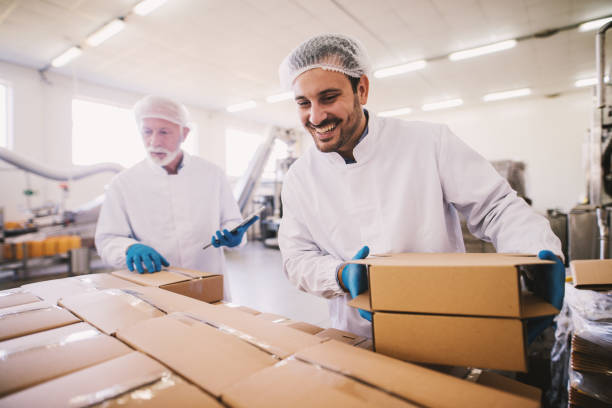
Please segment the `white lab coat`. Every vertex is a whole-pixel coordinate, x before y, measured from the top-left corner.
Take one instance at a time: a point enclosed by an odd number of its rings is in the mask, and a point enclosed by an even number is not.
[[[224,249],[211,247],[202,251],[204,244],[208,243],[216,230],[236,226],[241,220],[241,215],[224,173],[220,168],[201,158],[184,154],[182,166],[177,175],[170,175],[160,166],[154,163],[148,158],[115,176],[108,187],[97,225],[95,240],[98,253],[105,262],[117,268],[125,268],[126,251],[129,246],[138,242],[152,247],[166,258],[171,265],[223,275],[225,268]],[[228,280],[224,279],[224,298],[230,299]]]
[[[351,259],[362,246],[368,245],[371,253],[426,252],[465,252],[458,211],[466,217],[469,230],[476,236],[493,243],[498,252],[536,253],[543,248],[561,254],[560,240],[552,233],[547,220],[533,211],[483,157],[467,146],[444,125],[407,121],[370,115],[368,135],[353,149],[356,163],[347,165],[339,153],[321,153],[314,146],[292,165],[285,179],[282,192],[283,216],[279,232],[279,243],[283,260],[283,269],[289,280],[301,290],[329,299],[330,318],[333,326],[363,336],[371,336],[371,324],[359,316],[357,310],[346,305],[351,296],[341,290],[336,279],[336,270],[343,261]]]

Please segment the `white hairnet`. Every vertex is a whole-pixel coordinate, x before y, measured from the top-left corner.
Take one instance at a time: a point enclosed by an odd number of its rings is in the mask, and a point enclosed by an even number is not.
[[[137,123],[140,125],[141,120],[145,118],[157,118],[166,120],[181,126],[187,126],[189,121],[189,114],[185,106],[182,104],[167,98],[149,95],[141,99],[135,104],[133,109]]]
[[[352,77],[359,78],[363,75],[369,75],[370,69],[370,61],[363,45],[357,40],[341,34],[326,34],[313,37],[305,41],[296,48],[284,59],[279,68],[281,86],[286,89],[290,89],[295,79],[304,72],[314,68],[320,68],[340,72]]]

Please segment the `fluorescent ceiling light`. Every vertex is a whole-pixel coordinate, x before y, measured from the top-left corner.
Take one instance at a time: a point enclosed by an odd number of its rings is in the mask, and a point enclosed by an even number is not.
[[[291,99],[295,98],[294,97],[294,93],[292,92],[284,92],[286,93],[282,93],[273,95],[266,97],[266,101],[269,103],[274,103]]]
[[[252,100],[246,102],[229,106],[225,109],[229,112],[235,112],[239,111],[253,108],[256,106],[256,102]]]
[[[147,15],[165,3],[168,0],[144,0],[137,4],[132,10],[136,14],[141,16],[145,16]]]
[[[520,89],[493,93],[486,94],[482,99],[486,102],[500,100],[530,95],[531,93],[531,88],[524,88]]]
[[[575,81],[575,87],[580,87],[593,86],[597,84],[597,78],[584,78],[586,79],[582,79]],[[609,79],[609,76],[605,76],[604,78],[604,82],[608,83]]]
[[[402,74],[408,72],[419,70],[425,68],[426,64],[427,64],[425,60],[416,61],[404,64],[386,68],[380,69],[374,72],[374,76],[377,78],[382,78],[390,76]]]
[[[74,46],[69,49],[57,57],[52,60],[51,65],[55,67],[60,67],[65,65],[72,60],[82,54],[82,50],[79,46]]]
[[[441,109],[454,107],[459,106],[463,104],[463,101],[460,99],[452,99],[454,100],[449,100],[441,102],[425,104],[421,107],[423,111],[428,111]]]
[[[400,108],[392,110],[386,111],[385,111],[378,113],[378,116],[383,117],[390,117],[404,115],[408,114],[412,112],[411,108],[406,107],[404,108]]]
[[[481,47],[460,51],[449,54],[449,59],[453,61],[461,60],[500,51],[512,48],[517,44],[517,40],[509,40],[497,43],[496,43]]]
[[[582,24],[577,28],[581,32],[589,31],[593,30],[598,29],[605,24],[610,21],[612,21],[612,17],[607,17],[609,18],[605,18],[596,20],[589,21]]]
[[[92,34],[86,39],[86,43],[91,46],[97,46],[113,36],[124,29],[125,25],[124,21],[120,19],[115,19],[104,26]]]

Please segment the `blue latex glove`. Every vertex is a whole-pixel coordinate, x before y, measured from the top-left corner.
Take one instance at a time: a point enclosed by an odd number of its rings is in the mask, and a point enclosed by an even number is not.
[[[354,298],[368,289],[367,273],[365,265],[355,264],[346,264],[341,272],[342,283],[349,292],[352,298]],[[352,259],[354,260],[366,258],[369,254],[369,246],[363,246]],[[360,315],[365,319],[371,322],[372,320],[372,313],[361,309],[358,309]]]
[[[218,230],[215,235],[212,236],[211,242],[214,247],[218,248],[222,246],[233,247],[237,246],[241,243],[243,235],[252,224],[256,222],[260,218],[256,215],[253,219],[243,226],[238,228],[235,232],[231,232],[226,229],[222,232]]]
[[[565,268],[563,263],[555,254],[548,250],[539,251],[538,258],[545,260],[550,260],[556,263],[548,266],[543,273],[536,275],[535,282],[531,285],[535,294],[541,297],[550,303],[559,310],[562,308],[564,295],[565,283]],[[541,332],[553,323],[554,317],[539,317],[527,320],[527,325],[528,343],[533,342]]]
[[[154,249],[148,246],[141,244],[133,244],[128,249],[126,253],[126,264],[129,270],[133,272],[135,267],[140,274],[144,273],[143,263],[149,273],[160,271],[162,266],[169,266],[168,261]]]

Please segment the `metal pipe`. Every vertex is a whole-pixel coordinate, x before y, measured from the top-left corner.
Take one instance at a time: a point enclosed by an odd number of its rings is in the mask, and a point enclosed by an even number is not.
[[[601,27],[596,35],[596,44],[595,48],[596,54],[596,67],[597,77],[596,92],[597,108],[604,108],[605,104],[604,77],[605,63],[605,33],[612,25],[612,20]]]
[[[5,148],[0,147],[0,159],[5,161],[28,172],[33,173],[46,178],[61,181],[78,180],[98,173],[107,172],[119,173],[124,167],[115,163],[102,163],[94,165],[84,166],[75,166],[69,169],[56,169],[43,165],[19,155]]]
[[[596,216],[599,234],[599,259],[604,259],[608,258],[609,250],[609,239],[608,216],[608,211],[599,207],[596,210]]]

